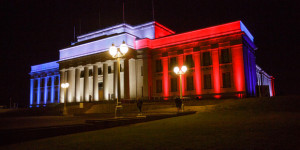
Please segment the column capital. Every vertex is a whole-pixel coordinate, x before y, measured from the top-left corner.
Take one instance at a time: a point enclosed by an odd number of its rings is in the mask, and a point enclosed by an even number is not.
[[[68,71],[73,70],[76,68],[74,67],[70,67],[64,70]]]
[[[87,64],[83,67],[88,67],[92,66],[92,64]]]
[[[100,62],[97,62],[94,64],[93,65],[101,66],[102,63]]]
[[[77,66],[76,65],[75,69],[80,69],[84,67],[81,65]]]

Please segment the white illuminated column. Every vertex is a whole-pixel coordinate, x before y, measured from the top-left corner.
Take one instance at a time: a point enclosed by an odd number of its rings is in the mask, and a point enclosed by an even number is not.
[[[176,66],[175,68],[174,66],[174,72],[180,76],[180,99],[182,99],[182,75],[187,71],[187,67],[185,66],[183,66],[180,68]]]
[[[128,47],[125,43],[124,40],[122,44],[121,43],[119,50],[113,43],[112,45],[109,49],[109,53],[112,57],[117,59],[117,70],[118,68],[117,77],[118,78],[117,85],[117,101],[115,111],[115,117],[117,117],[117,112],[118,108],[121,108],[122,106],[119,102],[121,97],[120,86],[120,58],[124,56],[128,51]]]
[[[64,116],[68,115],[67,111],[67,107],[66,106],[67,100],[65,99],[67,99],[65,96],[64,103],[64,107],[63,114]],[[69,83],[62,83],[61,86],[64,90],[64,95],[66,95],[66,90],[69,86]]]

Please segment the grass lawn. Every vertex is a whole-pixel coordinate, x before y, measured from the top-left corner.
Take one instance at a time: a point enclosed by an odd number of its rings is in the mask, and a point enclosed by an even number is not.
[[[0,147],[0,149],[93,149],[184,149],[300,149],[300,134],[299,130],[300,124],[299,98],[291,97],[274,97],[276,98],[253,99],[245,99],[223,100],[216,100],[215,106],[213,110],[206,112],[202,112],[192,115],[171,118],[144,123],[102,130],[81,133],[38,140]]]

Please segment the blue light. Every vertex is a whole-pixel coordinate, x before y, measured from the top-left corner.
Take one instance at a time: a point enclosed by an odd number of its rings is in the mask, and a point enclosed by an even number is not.
[[[33,103],[33,93],[34,83],[34,79],[30,79],[30,107]]]
[[[251,40],[253,43],[254,38],[251,33],[250,33],[246,27],[242,22],[241,20],[240,23],[241,31],[245,32],[245,33]]]
[[[37,95],[37,104],[40,104],[40,78],[38,78],[38,82]],[[38,106],[37,105],[37,107],[38,107]]]
[[[55,93],[54,86],[54,82],[55,76],[51,76],[51,103],[55,102],[54,101],[54,93],[55,95],[54,91]]]
[[[47,102],[47,98],[48,93],[47,89],[48,91],[47,87],[48,77],[45,77],[44,80],[44,104],[48,103]]]
[[[46,63],[37,65],[31,66],[31,72],[36,72],[52,69],[58,69],[59,67],[59,63],[58,65],[57,61],[53,61],[53,62]]]

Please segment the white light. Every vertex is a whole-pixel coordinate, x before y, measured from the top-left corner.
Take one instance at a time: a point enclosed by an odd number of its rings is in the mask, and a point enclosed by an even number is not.
[[[69,87],[69,83],[65,83],[65,87],[68,88]]]
[[[184,74],[187,70],[187,67],[186,66],[182,66],[181,70]]]
[[[124,56],[128,51],[128,47],[125,43],[124,40],[123,42],[120,46],[120,50]]]
[[[69,87],[69,83],[62,83],[61,86],[63,88],[68,88]]]
[[[111,54],[113,57],[116,56],[117,52],[117,47],[113,46],[115,45],[113,43],[112,45],[109,49],[110,56]]]
[[[175,66],[177,67],[174,67],[174,71],[177,75],[179,71],[179,67]]]

